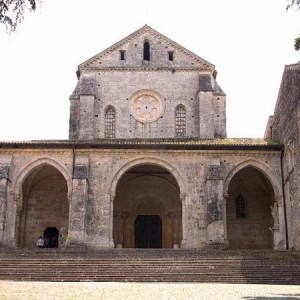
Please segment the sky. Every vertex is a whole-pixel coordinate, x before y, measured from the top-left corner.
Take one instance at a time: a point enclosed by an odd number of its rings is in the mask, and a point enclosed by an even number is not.
[[[227,95],[227,137],[263,137],[268,117],[273,114],[283,71],[285,65],[300,62],[300,53],[294,50],[294,40],[300,33],[300,11],[293,10],[286,12],[286,0],[187,0],[183,1],[155,0],[148,1],[140,0],[80,0],[44,0],[35,13],[26,13],[24,20],[18,27],[16,32],[9,34],[4,28],[0,28],[0,140],[5,141],[53,139],[68,139],[69,98],[77,83],[76,70],[78,65],[122,39],[146,24],[216,66],[218,72],[217,81]]]

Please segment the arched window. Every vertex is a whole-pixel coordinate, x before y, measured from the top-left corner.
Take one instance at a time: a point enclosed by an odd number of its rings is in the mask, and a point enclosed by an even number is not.
[[[125,50],[120,50],[120,60],[123,61],[125,60]]]
[[[113,107],[109,107],[106,109],[105,116],[105,138],[115,138],[115,129],[116,115],[115,110]]]
[[[150,45],[148,41],[145,41],[144,44],[144,61],[150,61]]]
[[[184,106],[182,105],[178,105],[175,110],[175,136],[178,137],[185,137],[186,135],[186,110]]]
[[[239,219],[245,219],[246,217],[246,203],[244,198],[239,194],[236,199],[235,201],[236,207],[236,218]]]
[[[174,52],[172,51],[168,51],[168,59],[169,61],[173,61],[174,59]]]

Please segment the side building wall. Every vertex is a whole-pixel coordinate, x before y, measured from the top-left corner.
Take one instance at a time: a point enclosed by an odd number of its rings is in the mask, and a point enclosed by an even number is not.
[[[284,173],[283,183],[285,188],[285,192],[287,208],[287,215],[290,240],[290,247],[300,250],[300,221],[299,217],[300,213],[300,191],[299,187],[300,173],[300,63],[297,64],[285,66],[274,114],[268,123],[265,137],[278,140],[284,144],[284,153],[283,157]]]

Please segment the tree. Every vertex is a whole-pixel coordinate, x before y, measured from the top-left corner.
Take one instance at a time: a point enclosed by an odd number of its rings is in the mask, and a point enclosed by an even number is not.
[[[300,0],[289,0],[290,3],[286,6],[287,11],[288,10],[293,7],[297,7],[295,8],[300,9]]]
[[[299,37],[295,39],[295,42],[294,47],[296,51],[299,51],[300,49],[300,37]]]
[[[296,7],[296,9],[300,10],[300,0],[290,0],[290,2],[286,7],[286,9],[287,11],[293,7]],[[296,37],[298,38],[295,38],[294,47],[296,51],[299,51],[300,49],[300,37]]]
[[[41,2],[41,0],[0,0],[0,24],[2,24],[10,31],[15,31],[17,27],[18,24],[23,20],[25,12],[28,11],[35,11],[37,4],[37,2]]]

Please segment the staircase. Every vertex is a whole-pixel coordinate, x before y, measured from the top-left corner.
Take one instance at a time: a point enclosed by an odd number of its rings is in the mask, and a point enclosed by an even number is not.
[[[29,281],[79,281],[124,282],[195,282],[238,283],[275,284],[300,284],[300,252],[248,251],[231,251],[227,250],[209,251],[197,250],[135,249],[117,249],[104,251],[76,253],[51,249],[42,249],[34,251],[16,250],[10,252],[0,251],[0,280]]]

